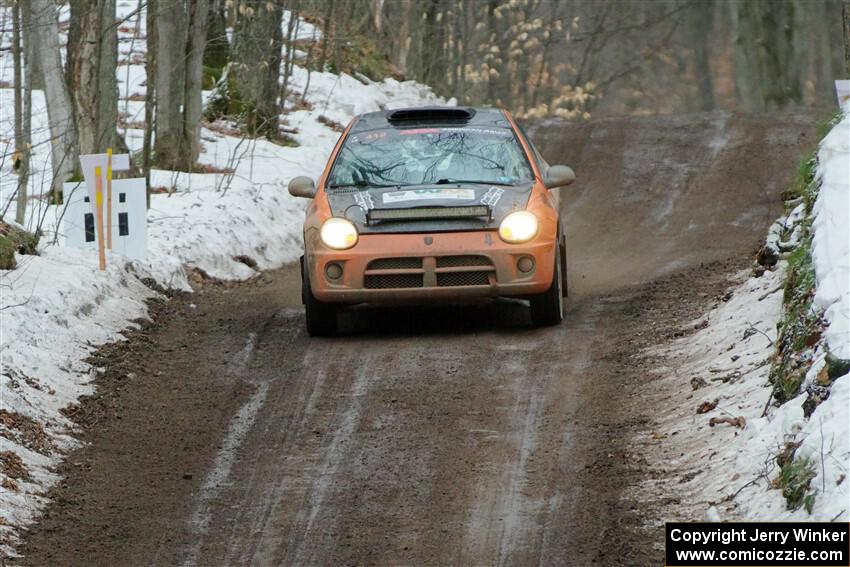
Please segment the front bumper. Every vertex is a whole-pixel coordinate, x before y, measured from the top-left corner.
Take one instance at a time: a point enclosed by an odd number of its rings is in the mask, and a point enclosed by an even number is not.
[[[360,303],[426,302],[459,300],[492,297],[518,297],[542,293],[551,287],[557,241],[554,235],[539,235],[528,243],[516,245],[503,242],[494,230],[448,233],[380,234],[361,235],[359,241],[352,249],[341,251],[332,250],[315,241],[308,243],[306,258],[313,295],[320,301],[351,304]],[[331,263],[341,267],[341,275],[335,279],[328,274]],[[522,258],[526,268],[531,259],[533,268],[524,272],[518,266]]]

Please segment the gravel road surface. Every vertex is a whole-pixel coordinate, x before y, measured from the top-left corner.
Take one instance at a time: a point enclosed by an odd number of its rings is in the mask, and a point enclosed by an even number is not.
[[[641,455],[631,450],[630,437],[657,410],[640,403],[649,362],[635,358],[641,348],[688,332],[693,320],[724,288],[726,275],[746,265],[781,206],[781,195],[800,156],[814,143],[813,117],[804,113],[761,116],[714,114],[604,120],[575,124],[551,120],[527,125],[551,162],[572,164],[580,180],[560,192],[568,243],[571,294],[564,323],[556,328],[531,329],[526,306],[518,300],[435,308],[357,309],[344,315],[342,337],[312,340],[304,334],[297,268],[287,267],[243,284],[200,283],[195,294],[152,303],[152,321],[129,333],[129,342],[100,348],[93,361],[104,369],[96,396],[84,401],[74,415],[86,445],[68,457],[43,520],[31,530],[21,550],[24,565],[136,566],[149,565],[661,565],[663,534],[651,509],[631,503],[627,490],[646,474]]]

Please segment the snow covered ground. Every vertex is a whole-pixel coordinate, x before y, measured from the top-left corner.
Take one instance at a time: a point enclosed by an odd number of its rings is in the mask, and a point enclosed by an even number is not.
[[[782,307],[786,262],[756,278],[741,273],[729,299],[710,312],[698,332],[648,354],[667,359],[667,367],[657,369],[659,379],[653,396],[660,407],[671,408],[640,441],[656,457],[652,464],[659,472],[658,479],[642,485],[638,498],[651,499],[662,493],[678,499],[670,515],[697,520],[847,521],[850,514],[850,375],[834,378],[828,396],[807,419],[802,406],[807,397],[806,388],[821,378],[827,350],[842,360],[850,358],[850,142],[850,109],[846,109],[843,118],[820,143],[816,175],[820,188],[812,215],[813,244],[812,250],[816,279],[814,309],[823,314],[828,325],[823,338],[808,351],[811,362],[799,396],[777,407],[768,403],[772,393],[768,378]],[[797,446],[793,458],[808,461],[812,474],[808,494],[815,494],[811,505],[789,510],[777,480],[780,470],[776,457],[790,446]],[[806,219],[800,207],[779,221],[790,234]],[[781,231],[772,229],[769,241]]]
[[[818,153],[818,178],[820,182],[820,191],[814,207],[813,229],[814,233],[812,254],[817,278],[817,290],[814,300],[816,306],[823,311],[829,324],[826,337],[831,352],[839,358],[850,359],[850,215],[850,122],[850,107],[842,120],[833,128],[823,142]]]
[[[29,203],[25,225],[31,230],[39,226],[44,234],[39,256],[19,256],[17,270],[0,272],[0,455],[0,554],[15,542],[17,529],[33,520],[49,486],[58,480],[51,470],[75,443],[70,421],[59,411],[91,391],[96,370],[82,361],[96,346],[121,338],[121,330],[146,313],[145,300],[156,294],[140,280],[150,277],[163,287],[190,291],[186,267],[198,268],[215,279],[247,279],[257,271],[234,257],[250,256],[261,270],[273,268],[298,258],[305,201],[290,197],[286,189],[289,179],[298,175],[319,175],[339,133],[318,119],[321,116],[345,125],[356,113],[408,106],[446,103],[423,84],[390,80],[366,84],[347,75],[312,72],[306,99],[309,109],[295,110],[283,116],[300,147],[284,147],[262,140],[243,140],[230,134],[227,123],[202,128],[200,163],[233,173],[191,174],[154,170],[150,185],[169,191],[154,195],[148,216],[149,250],[144,261],[131,261],[110,253],[106,272],[98,272],[96,254],[63,246],[62,206],[48,206],[41,196],[50,185],[50,155],[43,92],[33,92],[33,150],[30,193],[36,195]],[[143,131],[139,129],[144,113],[144,16],[130,19],[119,27],[119,112],[125,113],[120,129],[132,151],[141,150]],[[13,89],[0,87],[0,152],[9,157],[13,148]],[[0,174],[0,205],[7,206],[18,182],[7,159]],[[0,57],[0,81],[12,82],[12,61],[5,50]],[[308,71],[296,66],[290,85],[300,93],[305,89]],[[137,2],[118,1],[119,16],[133,12]],[[321,35],[306,24],[301,38]],[[5,219],[14,219],[16,206],[12,200]]]

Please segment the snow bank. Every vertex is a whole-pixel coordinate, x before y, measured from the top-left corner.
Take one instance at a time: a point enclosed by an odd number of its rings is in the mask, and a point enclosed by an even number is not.
[[[849,111],[822,141],[818,154],[817,177],[820,187],[814,210],[812,255],[817,279],[817,290],[814,300],[815,305],[823,311],[829,324],[825,335],[831,352],[841,359],[850,359],[850,113]]]
[[[260,269],[271,269],[296,259],[300,253],[303,211],[307,201],[291,197],[285,188],[291,178],[298,175],[318,176],[340,134],[324,118],[344,125],[359,113],[395,107],[446,104],[426,86],[410,81],[361,82],[349,76],[312,71],[305,100],[309,109],[293,111],[281,117],[300,147],[286,147],[262,140],[244,140],[230,134],[231,124],[210,125],[201,129],[202,152],[198,162],[222,173],[203,174],[153,170],[150,185],[163,192],[154,194],[148,215],[149,251],[145,261],[131,261],[110,253],[106,272],[98,272],[95,253],[63,247],[62,206],[49,206],[42,195],[49,189],[51,175],[48,128],[43,92],[33,91],[33,145],[29,201],[25,226],[31,230],[40,225],[43,234],[40,256],[20,256],[17,270],[0,272],[0,410],[42,424],[50,445],[35,450],[0,418],[0,452],[9,451],[20,456],[29,477],[0,484],[0,552],[10,552],[18,528],[32,521],[50,485],[57,480],[53,469],[74,443],[70,421],[59,411],[91,391],[95,370],[82,361],[95,347],[121,338],[120,331],[146,313],[145,300],[156,294],[141,282],[149,277],[165,288],[190,290],[186,267],[197,268],[214,278],[239,280],[255,276],[257,271],[235,257],[250,256]],[[144,22],[144,15],[119,27],[119,112],[124,113],[120,128],[132,152],[141,150],[144,88]],[[0,176],[0,205],[10,204],[5,219],[14,219],[17,177],[9,174],[8,159]],[[5,132],[13,132],[13,89],[0,87],[0,124]],[[12,82],[12,64],[7,50],[0,52],[0,81]],[[297,66],[290,85],[300,95],[307,86],[307,71]],[[119,16],[132,12],[137,2],[118,1]],[[15,140],[0,137],[0,151],[9,156]],[[310,26],[304,25],[299,39],[321,35]],[[139,36],[132,32],[138,21]]]
[[[847,412],[850,405],[850,377],[844,376],[834,382],[828,399],[819,405],[809,419],[805,419],[802,406],[807,397],[806,392],[775,409],[767,405],[772,394],[768,378],[777,325],[782,315],[782,294],[785,272],[785,261],[759,278],[749,278],[733,289],[731,299],[711,311],[703,322],[693,322],[703,328],[695,334],[647,354],[668,360],[667,366],[656,369],[658,379],[651,404],[669,409],[639,441],[659,474],[639,488],[637,497],[652,502],[662,493],[680,502],[676,508],[668,510],[667,520],[847,521],[850,505],[850,424]],[[788,443],[801,443],[794,457],[809,459],[815,474],[810,487],[816,491],[811,515],[804,507],[789,511],[781,492],[772,484],[779,472],[775,459]],[[825,354],[821,347],[812,354],[814,361],[805,381],[811,383],[823,367]],[[698,414],[697,407],[707,401],[714,408]]]
[[[850,178],[850,114],[846,114],[820,144],[816,174],[820,187],[811,221],[813,234],[812,253],[816,276],[815,309],[823,313],[828,324],[823,339],[806,353],[810,363],[799,396],[777,407],[770,405],[772,387],[768,382],[778,322],[782,316],[782,295],[787,264],[784,260],[758,278],[749,278],[732,289],[731,299],[712,310],[698,332],[647,354],[667,359],[669,367],[657,369],[659,379],[652,403],[671,408],[639,442],[653,458],[658,480],[647,481],[638,491],[637,498],[654,499],[660,491],[678,499],[679,505],[669,511],[668,519],[709,520],[846,521],[850,516],[850,374],[835,378],[827,388],[824,370],[827,351],[841,358],[850,359]],[[780,468],[776,456],[795,444],[794,459],[807,459],[813,475],[808,493],[814,495],[813,507],[790,510],[776,482]],[[774,224],[768,237],[779,253],[797,246],[805,213],[802,204]],[[821,389],[828,396],[806,419],[802,405],[808,398],[807,388]],[[792,233],[788,243],[779,239],[783,231]],[[705,411],[696,411],[703,402]]]
[[[765,427],[765,420],[760,416],[770,395],[768,380],[770,351],[776,338],[776,325],[782,313],[782,287],[786,267],[783,261],[774,272],[767,271],[761,278],[750,278],[740,273],[730,298],[692,325],[700,328],[698,332],[646,353],[668,362],[655,370],[658,377],[649,403],[655,407],[669,408],[639,442],[656,461],[651,464],[659,470],[658,479],[647,481],[639,491],[638,498],[654,499],[661,493],[680,500],[682,504],[669,512],[668,520],[681,519],[695,520],[718,519],[716,507],[709,518],[704,517],[709,508],[748,483],[763,468],[766,455],[749,447],[746,438]],[[720,507],[719,516],[725,520],[739,516],[737,500]],[[742,419],[743,429],[734,424],[722,423],[710,425],[712,418]],[[715,408],[698,414],[697,408],[706,402]],[[759,490],[766,490],[768,481],[760,481],[755,487]],[[773,490],[770,495],[783,503],[782,497]]]
[[[25,525],[42,502],[44,490],[57,480],[53,470],[62,454],[76,445],[69,435],[71,422],[59,412],[83,395],[91,393],[94,370],[83,362],[95,345],[121,339],[120,329],[127,327],[130,320],[146,315],[145,300],[153,294],[119,259],[114,258],[105,273],[97,271],[97,257],[79,250],[47,246],[40,256],[19,257],[19,267],[11,272],[0,272],[2,323],[0,327],[0,410],[22,415],[43,425],[50,444],[38,450],[11,427],[0,427],[0,451],[11,451],[21,457],[29,478],[17,479],[18,490],[6,485],[0,486],[0,518],[12,526]],[[1,543],[7,543],[9,525],[5,527]]]

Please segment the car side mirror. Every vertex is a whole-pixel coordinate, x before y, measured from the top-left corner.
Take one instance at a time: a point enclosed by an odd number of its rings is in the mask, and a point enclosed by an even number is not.
[[[316,188],[312,178],[305,176],[297,176],[290,181],[288,185],[288,190],[291,195],[296,197],[311,198],[315,197],[316,193]]]
[[[576,176],[572,168],[564,165],[553,165],[548,168],[545,175],[545,186],[550,189],[558,187],[566,186],[574,182]]]

